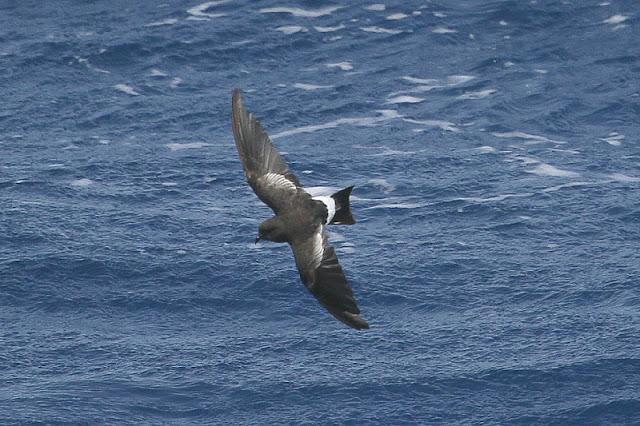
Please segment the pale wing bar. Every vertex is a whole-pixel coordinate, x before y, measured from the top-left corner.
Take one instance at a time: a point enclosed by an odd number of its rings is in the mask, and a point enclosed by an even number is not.
[[[296,177],[288,171],[288,166],[272,144],[267,134],[253,114],[247,112],[242,103],[240,93],[238,89],[233,91],[232,105],[232,124],[235,142],[243,167],[246,179],[258,197],[276,212],[281,208],[284,200],[297,193],[297,189],[300,185]]]
[[[292,247],[301,278],[306,287],[333,316],[344,323],[356,329],[370,328],[368,323],[362,318],[351,288],[338,261],[335,251],[329,244],[320,226],[318,232],[312,237],[301,243],[293,244]]]

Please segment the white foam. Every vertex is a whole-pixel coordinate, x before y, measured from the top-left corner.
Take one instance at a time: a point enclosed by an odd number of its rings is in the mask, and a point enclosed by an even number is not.
[[[371,26],[367,27],[362,27],[360,28],[362,31],[375,33],[394,34],[399,34],[403,32],[402,30],[390,29],[380,27],[376,26]]]
[[[330,63],[326,64],[326,67],[331,68],[338,68],[342,70],[343,71],[348,71],[353,70],[353,65],[352,63],[348,61],[343,61],[345,62],[334,63]]]
[[[575,172],[559,169],[551,165],[544,163],[542,163],[533,169],[527,171],[527,173],[530,173],[542,176],[561,177],[577,177],[581,175]]]
[[[378,153],[374,154],[370,154],[369,156],[375,156],[373,157],[382,156],[386,156],[407,155],[413,155],[417,153],[416,151],[401,151],[389,149],[388,147],[383,147],[383,152]]]
[[[324,89],[332,88],[334,86],[326,85],[319,85],[300,83],[296,83],[292,85],[294,86],[292,87],[307,91],[313,91],[317,90]]]
[[[167,187],[174,187],[178,185],[176,182],[161,182],[161,185]]]
[[[154,68],[154,69],[151,70],[150,75],[154,77],[166,77],[169,75],[163,71]]]
[[[301,26],[295,26],[291,25],[293,26],[283,26],[275,28],[276,31],[279,31],[283,33],[288,35],[297,33],[302,32],[308,32],[308,28]]]
[[[341,25],[333,27],[315,26],[314,27],[315,30],[321,33],[325,33],[338,31],[342,29],[346,28],[342,23]]]
[[[110,74],[110,72],[106,70],[93,66],[86,58],[82,58],[78,56],[74,56],[75,59],[80,63],[84,65],[89,69],[97,72],[106,74]]]
[[[542,191],[546,193],[551,192],[555,192],[565,188],[579,187],[584,186],[594,185],[594,183],[590,182],[571,182],[546,188],[545,187]]]
[[[76,187],[86,187],[90,185],[94,184],[94,181],[90,179],[86,178],[80,178],[82,179],[77,179],[70,182],[70,185]]]
[[[535,194],[532,193],[512,193],[508,194],[503,194],[495,196],[483,198],[481,197],[462,197],[453,199],[450,201],[461,201],[478,203],[482,203],[498,201],[503,201],[510,198],[520,198],[529,197]]]
[[[390,104],[408,104],[419,103],[424,101],[424,98],[415,97],[411,96],[397,96],[387,100],[385,103]]]
[[[380,115],[376,117],[346,118],[342,118],[323,124],[305,126],[277,133],[271,136],[271,140],[302,133],[310,133],[322,130],[334,128],[345,124],[359,126],[374,126],[393,119],[402,118],[402,116],[395,110],[376,110]]]
[[[502,26],[506,26],[509,24],[506,21],[502,20],[500,22],[499,20],[499,25]]]
[[[322,8],[313,10],[309,9],[305,9],[293,7],[275,7],[259,9],[259,13],[288,13],[294,16],[298,17],[315,18],[331,14],[342,7],[338,6],[329,6]]]
[[[177,88],[179,84],[181,84],[183,80],[179,77],[174,77],[169,84],[170,87],[173,88]]]
[[[489,96],[496,92],[496,90],[494,89],[488,89],[484,90],[471,92],[466,92],[456,98],[460,99],[481,99]]]
[[[164,26],[173,25],[177,23],[179,19],[174,18],[170,18],[164,20],[152,22],[144,25],[146,27],[153,27]]]
[[[439,82],[439,80],[435,79],[427,79],[419,78],[408,76],[403,76],[402,79],[414,83],[422,84],[426,85],[435,84]]]
[[[338,251],[342,253],[348,254],[353,253],[356,251],[354,247],[347,245],[342,245],[338,247],[337,250]]]
[[[140,95],[132,86],[125,84],[115,84],[117,85],[113,86],[115,89],[124,93],[134,96],[138,96]]]
[[[447,77],[447,84],[452,85],[457,85],[465,83],[475,79],[475,77],[474,76],[466,75],[452,75]]]
[[[492,153],[496,152],[496,149],[494,147],[488,146],[482,146],[475,149],[482,153]]]
[[[387,20],[400,20],[408,17],[410,16],[403,13],[395,13],[386,17]]]
[[[165,146],[171,150],[172,151],[176,151],[188,149],[197,149],[205,147],[210,146],[210,144],[203,142],[193,142],[191,143],[176,143],[166,144]]]
[[[377,4],[372,4],[368,6],[365,7],[366,10],[375,11],[384,11],[386,10],[386,6],[384,4],[376,3]]]
[[[382,188],[384,193],[386,194],[391,192],[395,190],[396,186],[390,183],[385,179],[383,178],[375,178],[373,179],[369,179],[368,182],[378,186]]]
[[[405,121],[410,123],[423,125],[431,127],[435,127],[445,131],[458,132],[461,130],[455,126],[455,124],[447,121],[439,120],[426,120],[406,119],[402,119]]]
[[[445,13],[436,11],[432,13],[434,17],[443,18],[447,16]]]
[[[622,142],[625,138],[625,136],[616,132],[612,132],[605,138],[604,138],[599,139],[613,146],[620,146]]]
[[[439,34],[450,34],[459,32],[457,30],[445,27],[438,26],[433,29],[432,28],[432,33]]]
[[[622,182],[630,182],[628,183],[635,182],[640,182],[640,177],[635,177],[629,176],[619,173],[615,173],[608,176],[611,179],[615,181]]]
[[[524,139],[530,141],[546,142],[558,144],[563,144],[567,142],[563,141],[550,139],[545,137],[526,133],[518,131],[512,131],[510,132],[495,132],[491,134],[494,136],[500,138],[507,138]]]
[[[430,91],[434,89],[444,88],[457,86],[468,82],[476,78],[474,76],[464,75],[452,75],[443,80],[437,79],[432,79],[418,78],[410,76],[403,76],[402,79],[409,82],[418,84],[420,85],[410,90],[408,91],[421,93]],[[393,94],[405,93],[403,92],[397,92]]]
[[[228,2],[228,0],[219,0],[215,1],[209,1],[198,5],[191,8],[186,11],[193,17],[199,20],[205,20],[210,18],[214,18],[226,16],[226,13],[211,13],[206,11],[213,7],[221,5]]]
[[[630,17],[624,15],[618,14],[616,14],[603,21],[603,23],[614,25],[620,24],[628,20],[629,18]]]
[[[420,203],[400,202],[395,203],[384,203],[366,208],[363,210],[380,209],[413,209],[425,207],[431,204],[427,203]]]

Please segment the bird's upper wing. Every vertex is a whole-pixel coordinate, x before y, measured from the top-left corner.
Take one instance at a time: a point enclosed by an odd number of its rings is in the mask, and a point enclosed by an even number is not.
[[[247,181],[259,198],[277,213],[285,208],[294,196],[298,194],[301,186],[296,177],[289,171],[286,163],[274,147],[269,138],[254,115],[248,112],[243,106],[239,90],[235,88],[232,99],[232,124],[235,141]]]
[[[302,280],[307,288],[334,317],[346,324],[357,329],[364,329],[369,328],[368,323],[362,318],[351,288],[348,284],[345,276],[337,258],[334,248],[329,245],[326,235],[323,231],[323,227],[319,225],[316,231],[311,237],[301,241],[295,241],[291,244],[298,269]]]

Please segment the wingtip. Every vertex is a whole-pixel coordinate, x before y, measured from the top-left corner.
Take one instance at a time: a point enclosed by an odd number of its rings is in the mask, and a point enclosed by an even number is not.
[[[346,324],[353,328],[358,330],[369,329],[370,327],[368,323],[362,316],[358,314],[354,314],[347,312],[343,312],[344,317],[342,319]]]

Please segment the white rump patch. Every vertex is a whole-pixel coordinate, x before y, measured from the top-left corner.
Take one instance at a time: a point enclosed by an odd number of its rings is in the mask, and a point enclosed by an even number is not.
[[[331,222],[335,215],[336,209],[335,201],[332,197],[328,196],[317,196],[312,199],[320,201],[326,206],[328,213],[327,219],[325,223],[327,224]]]

